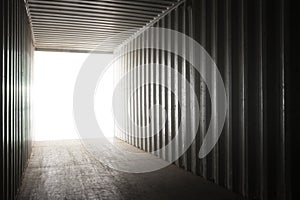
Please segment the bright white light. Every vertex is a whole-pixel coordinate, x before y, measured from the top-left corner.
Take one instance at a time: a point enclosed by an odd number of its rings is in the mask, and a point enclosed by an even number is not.
[[[79,139],[73,117],[73,92],[76,79],[80,69],[88,54],[78,53],[47,52],[35,51],[35,57],[33,87],[33,116],[34,138],[35,141],[53,140]],[[105,85],[110,87],[100,87],[101,93],[108,94],[112,94],[113,80],[113,75],[111,70],[105,77]],[[104,107],[98,105],[100,104],[95,103],[95,110],[98,121],[102,121],[103,117],[111,115],[109,110],[99,110]],[[103,127],[101,122],[101,128],[105,129],[105,133],[109,133],[113,135],[113,121],[111,120],[104,123],[105,127]],[[101,103],[105,102],[108,103],[109,98],[101,98],[94,101]],[[100,94],[98,89],[96,94]],[[109,97],[109,95],[104,96]]]
[[[95,93],[94,106],[95,113],[97,120],[98,123],[103,133],[106,137],[113,137],[114,135],[114,123],[112,107],[113,89],[114,85],[113,74],[113,67],[110,67],[101,78],[98,83]]]

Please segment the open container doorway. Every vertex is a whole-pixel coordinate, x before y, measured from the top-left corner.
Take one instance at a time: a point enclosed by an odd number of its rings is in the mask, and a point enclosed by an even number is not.
[[[33,99],[33,141],[67,140],[80,139],[76,127],[73,116],[73,92],[77,76],[81,68],[89,54],[85,53],[53,52],[41,51],[36,51],[34,56]],[[99,83],[95,93],[95,113],[100,127],[103,131],[106,137],[110,138],[114,136],[114,122],[112,117],[111,102],[113,91],[113,68],[108,69]]]

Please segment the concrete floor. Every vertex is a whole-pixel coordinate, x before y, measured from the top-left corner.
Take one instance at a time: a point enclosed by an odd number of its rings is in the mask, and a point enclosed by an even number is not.
[[[36,200],[76,200],[94,199],[123,200],[159,200],[178,199],[225,200],[241,199],[242,198],[228,191],[201,178],[172,165],[161,170],[149,173],[139,174],[132,174],[120,172],[109,168],[92,157],[84,148],[79,141],[74,140],[70,141],[38,142],[34,144],[31,158],[22,183],[18,197],[19,200],[25,200],[29,199]]]

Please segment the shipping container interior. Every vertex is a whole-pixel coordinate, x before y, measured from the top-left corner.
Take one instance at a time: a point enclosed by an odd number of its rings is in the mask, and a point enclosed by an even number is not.
[[[297,77],[299,70],[295,63],[290,20],[293,16],[291,1],[285,0],[94,0],[1,0],[1,118],[0,199],[202,199],[234,199],[287,200],[296,199],[294,189],[296,162],[296,127],[298,119],[296,115],[296,94],[299,86]],[[102,57],[111,66],[114,82],[110,83],[113,96],[114,115],[113,144],[126,151],[139,153],[145,157],[130,158],[130,153],[119,161],[113,160],[114,150],[99,142],[103,151],[98,154],[91,148],[97,140],[91,141],[94,118],[88,115],[94,104],[88,97],[93,97],[101,69],[90,72],[82,70],[74,87],[74,102],[69,102],[74,108],[74,116],[78,131],[84,130],[81,121],[91,126],[84,132],[89,139],[34,142],[32,110],[33,103],[32,86],[35,80],[33,75],[35,55],[42,52],[59,52],[90,55],[82,69],[92,60]]]

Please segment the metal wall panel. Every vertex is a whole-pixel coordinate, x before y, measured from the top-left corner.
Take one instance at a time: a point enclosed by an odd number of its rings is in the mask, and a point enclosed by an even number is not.
[[[1,137],[0,141],[1,145],[0,172],[1,177],[0,182],[0,199],[15,199],[22,179],[22,175],[31,152],[31,139],[30,96],[31,75],[33,51],[32,40],[32,36],[24,0],[3,0],[1,3],[1,52]]]
[[[159,15],[162,15],[165,11],[176,4],[176,0],[163,0],[158,1],[130,0],[123,1],[117,0],[112,1],[78,0],[28,0],[26,5],[29,11],[30,22],[34,33],[34,39],[35,47],[40,50],[65,51],[93,51],[97,46],[97,51],[102,52],[110,53],[130,36],[147,24]]]
[[[211,112],[213,106],[217,106],[216,100],[218,96],[215,89],[209,97],[205,83],[197,72],[188,63],[176,55],[159,50],[149,49],[138,50],[133,56],[127,55],[122,56],[128,61],[123,66],[123,75],[129,70],[140,64],[157,63],[170,66],[181,73],[193,86],[197,94],[200,110],[200,126],[197,133],[190,132],[186,134],[197,134],[194,142],[188,150],[175,164],[180,167],[202,176],[215,183],[221,185],[250,199],[291,199],[290,182],[290,147],[292,128],[286,112],[290,110],[291,102],[291,71],[289,64],[289,48],[288,23],[289,1],[276,0],[188,0],[156,22],[152,26],[171,28],[186,34],[193,38],[201,44],[211,56],[216,63],[224,81],[229,107],[223,131],[217,144],[209,155],[202,159],[197,156],[208,126],[210,117],[219,114]],[[193,108],[196,100],[191,98],[190,91],[178,83],[178,79],[163,71],[158,72],[157,68],[149,69],[146,74],[138,74],[136,80],[143,78],[156,80],[160,79],[166,82],[168,86],[174,86],[184,105],[188,100],[191,106],[188,113],[181,113],[180,107],[173,94],[168,90],[155,85],[147,85],[139,91],[132,105],[137,105],[137,109],[130,110],[141,126],[149,122],[149,106],[159,103],[166,108],[168,117],[164,128],[154,137],[139,139],[131,138],[130,143],[146,151],[150,152],[167,144],[177,132],[180,117],[183,116],[183,120],[194,119],[195,114]],[[137,45],[142,42],[158,42],[164,45],[178,45],[177,41],[171,41],[171,38],[160,38],[154,41],[146,28],[133,42],[129,41],[123,45],[122,49],[130,47],[138,40]],[[194,55],[193,49],[184,49],[184,53],[192,59],[200,55]],[[182,136],[177,147],[181,149],[186,136]],[[169,154],[165,152],[160,158],[166,159]],[[159,118],[155,118],[154,126],[158,126]],[[191,127],[182,126],[182,130],[191,130]],[[212,81],[217,76],[213,73]],[[132,79],[131,84],[137,84]],[[216,122],[214,129],[218,126]],[[150,133],[148,129],[146,134]]]

